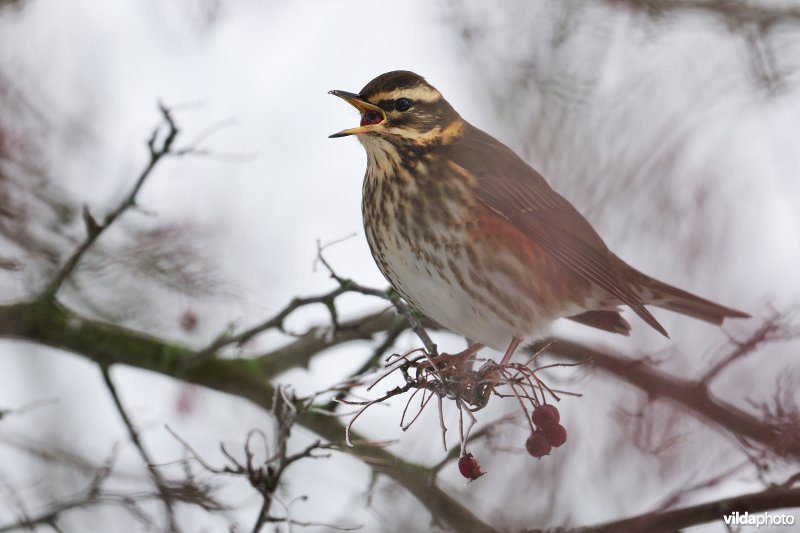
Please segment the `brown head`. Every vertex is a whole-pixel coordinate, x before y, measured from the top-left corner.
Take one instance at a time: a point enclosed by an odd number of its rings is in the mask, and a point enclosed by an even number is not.
[[[358,109],[361,114],[360,126],[341,131],[330,136],[335,137],[355,135],[368,147],[371,140],[385,140],[395,145],[410,144],[422,145],[437,144],[461,130],[462,122],[460,116],[443,97],[440,92],[419,75],[409,71],[393,71],[381,75],[369,82],[358,94],[337,90],[330,91],[330,94],[340,97]]]

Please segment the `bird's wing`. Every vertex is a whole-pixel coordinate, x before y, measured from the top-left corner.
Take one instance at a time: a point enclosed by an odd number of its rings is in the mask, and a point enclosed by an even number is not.
[[[643,302],[628,282],[623,279],[616,259],[590,224],[569,202],[550,187],[542,176],[515,154],[511,149],[484,132],[470,126],[462,137],[450,145],[450,160],[474,177],[477,183],[475,191],[479,200],[491,210],[512,223],[566,266],[628,305],[646,322],[666,337],[666,331],[645,307]]]

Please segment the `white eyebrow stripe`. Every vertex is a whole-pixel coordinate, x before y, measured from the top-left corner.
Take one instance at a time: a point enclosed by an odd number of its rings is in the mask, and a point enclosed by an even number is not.
[[[374,95],[369,99],[374,102],[379,102],[383,100],[395,100],[402,97],[407,98],[414,101],[430,103],[438,101],[442,99],[442,95],[436,90],[426,85],[419,85],[412,88],[407,88],[397,89],[390,91],[385,91]]]

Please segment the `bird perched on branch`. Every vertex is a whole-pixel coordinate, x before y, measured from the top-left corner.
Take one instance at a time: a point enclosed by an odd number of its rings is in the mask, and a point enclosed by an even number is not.
[[[367,151],[368,163],[363,185],[362,211],[367,239],[379,269],[399,294],[426,316],[477,343],[463,353],[473,354],[485,345],[505,353],[501,364],[507,363],[521,342],[536,340],[551,322],[562,317],[611,332],[629,334],[630,326],[620,313],[619,306],[625,304],[654,329],[667,337],[667,332],[644,305],[654,305],[718,325],[726,318],[747,318],[749,314],[711,302],[643,274],[612,253],[588,221],[536,171],[504,144],[464,120],[436,89],[421,76],[409,71],[392,71],[374,78],[358,94],[339,90],[330,91],[355,107],[361,114],[360,125],[331,135],[337,137],[355,135]]]

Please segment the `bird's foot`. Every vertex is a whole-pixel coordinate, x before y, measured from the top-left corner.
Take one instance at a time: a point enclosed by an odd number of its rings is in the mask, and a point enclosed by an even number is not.
[[[522,341],[518,337],[513,337],[500,363],[501,366],[504,366],[508,364],[517,349]]]
[[[454,354],[442,353],[434,357],[429,357],[427,362],[420,365],[420,369],[429,368],[433,368],[440,370],[447,368],[453,369],[464,370],[468,364],[480,350],[486,346],[482,344],[475,343],[464,350]]]

